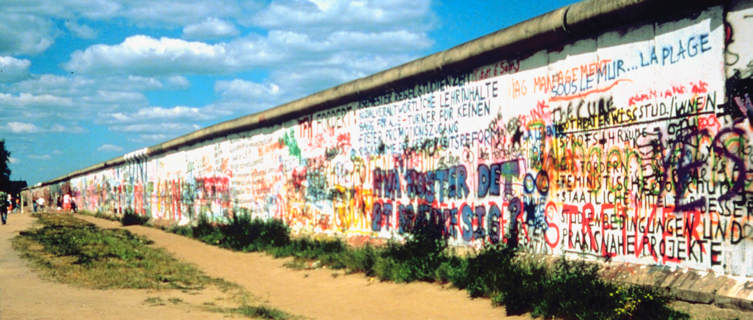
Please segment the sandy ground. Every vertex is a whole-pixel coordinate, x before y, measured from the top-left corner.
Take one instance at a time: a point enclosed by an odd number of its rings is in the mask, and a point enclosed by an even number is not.
[[[100,290],[84,289],[40,279],[27,265],[12,248],[10,239],[31,226],[34,219],[27,214],[9,214],[7,225],[0,225],[0,320],[21,319],[225,319],[225,314],[207,312],[191,306],[209,302],[220,305],[215,299],[223,299],[222,294],[217,290],[209,290],[200,294],[190,294],[174,290],[153,291],[147,290]],[[145,301],[152,297],[151,303]]]
[[[528,315],[506,317],[504,308],[492,307],[489,299],[470,299],[465,291],[427,283],[398,284],[374,280],[360,274],[348,275],[330,269],[292,270],[283,266],[285,259],[275,259],[264,254],[232,252],[153,228],[133,226],[126,229],[154,240],[156,246],[162,247],[179,259],[194,264],[210,276],[223,279],[241,285],[255,296],[253,303],[265,305],[308,318],[323,319],[529,319]],[[0,319],[210,319],[227,317],[227,314],[209,313],[190,307],[191,303],[200,305],[202,300],[220,299],[219,294],[207,293],[194,297],[178,291],[162,292],[131,290],[94,290],[77,288],[40,279],[13,250],[9,239],[31,226],[34,219],[27,214],[11,214],[8,225],[0,225]],[[102,227],[110,228],[119,227],[119,223],[87,216],[78,216]],[[145,302],[150,297],[161,297],[164,305]],[[184,302],[175,304],[167,302],[172,296]]]

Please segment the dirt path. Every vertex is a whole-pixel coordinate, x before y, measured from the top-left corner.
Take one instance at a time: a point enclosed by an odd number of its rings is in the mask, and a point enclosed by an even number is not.
[[[142,290],[95,290],[78,288],[41,279],[33,272],[12,248],[10,239],[20,231],[30,228],[34,220],[29,214],[9,214],[8,225],[0,225],[0,320],[25,319],[225,319],[225,314],[206,312],[189,306],[189,302],[201,304],[194,299],[211,298],[213,292],[207,292],[197,296],[188,294],[175,290],[158,292]],[[144,303],[148,297],[169,297],[182,302],[159,305]]]
[[[195,240],[147,227],[131,226],[129,230],[154,240],[155,244],[166,249],[177,258],[194,264],[209,275],[239,284],[248,290],[265,304],[291,313],[317,319],[497,319],[505,317],[505,309],[492,307],[489,299],[469,299],[466,292],[452,288],[443,288],[438,285],[425,283],[398,284],[370,279],[361,274],[333,276],[334,270],[324,269],[298,271],[283,267],[284,259],[275,259],[264,254],[234,252],[205,244]],[[102,227],[118,227],[119,223],[87,216],[83,218]],[[525,317],[511,317],[508,319],[529,319]]]
[[[317,319],[492,319],[505,318],[505,309],[492,307],[488,299],[469,299],[465,291],[424,283],[397,284],[370,279],[360,274],[348,275],[328,269],[297,271],[283,267],[284,259],[275,259],[260,253],[238,253],[207,245],[195,240],[147,227],[133,226],[126,229],[154,240],[156,245],[164,248],[179,259],[194,264],[210,276],[224,279],[242,285],[257,298],[257,302],[297,315]],[[27,214],[14,214],[9,217],[9,225],[0,226],[0,319],[83,319],[220,319],[229,315],[204,312],[181,304],[154,306],[144,300],[155,295],[165,296],[165,294],[135,290],[94,290],[77,288],[40,279],[27,267],[25,263],[11,247],[9,239],[31,226],[33,219]],[[121,227],[119,223],[87,216],[77,216],[105,228]],[[179,292],[171,292],[184,301],[192,298]],[[530,319],[527,315],[505,319]]]

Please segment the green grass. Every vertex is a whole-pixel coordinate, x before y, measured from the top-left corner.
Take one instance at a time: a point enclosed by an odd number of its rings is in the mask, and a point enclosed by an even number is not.
[[[207,306],[207,310],[218,313],[233,314],[241,315],[247,317],[251,318],[270,319],[289,319],[292,317],[286,313],[273,308],[262,306],[252,306],[244,305],[239,307],[233,308],[225,308],[211,307]]]
[[[78,213],[80,214],[92,216],[103,219],[114,221],[120,221],[120,218],[117,217],[113,215],[107,214],[101,211],[95,211],[97,212],[86,210],[79,210]]]
[[[199,289],[215,281],[206,276],[193,266],[176,260],[162,250],[150,247],[151,241],[133,234],[126,230],[114,229],[100,229],[94,225],[68,215],[44,214],[37,215],[42,227],[22,232],[13,241],[13,246],[18,250],[46,275],[61,282],[99,289],[112,288],[186,289]]]
[[[146,299],[145,298],[144,303],[145,303],[152,306],[160,306],[167,305],[161,297],[150,297]]]

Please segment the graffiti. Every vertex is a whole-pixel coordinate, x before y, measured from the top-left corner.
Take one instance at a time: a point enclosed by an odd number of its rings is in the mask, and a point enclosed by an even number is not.
[[[730,35],[737,22],[709,23],[723,12],[716,7],[682,23],[669,22],[617,32],[624,41],[602,47],[602,35],[516,59],[500,60],[477,68],[449,73],[393,88],[277,124],[245,132],[173,153],[130,160],[127,164],[74,178],[69,184],[52,185],[35,193],[51,199],[69,191],[86,210],[120,212],[128,209],[154,218],[190,223],[202,214],[220,222],[237,213],[265,219],[280,218],[295,231],[398,239],[426,222],[443,226],[442,233],[453,246],[478,246],[501,243],[538,253],[654,265],[665,265],[753,277],[753,265],[744,262],[753,240],[753,81],[739,70],[725,77],[723,66]]]

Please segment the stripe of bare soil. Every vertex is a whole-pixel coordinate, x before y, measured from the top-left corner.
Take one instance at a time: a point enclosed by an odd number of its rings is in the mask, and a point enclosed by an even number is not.
[[[28,213],[20,214],[13,213],[9,217],[7,225],[0,225],[0,319],[53,319],[57,320],[80,319],[226,319],[226,314],[207,312],[179,305],[151,306],[145,304],[144,300],[156,293],[150,291],[133,289],[107,290],[86,289],[42,279],[34,272],[12,247],[11,240],[21,231],[30,228],[35,220]]]
[[[505,308],[493,307],[488,299],[470,299],[465,291],[429,283],[420,282],[405,284],[399,284],[371,279],[361,274],[345,275],[330,269],[294,270],[284,267],[285,259],[276,259],[261,253],[234,252],[205,244],[199,241],[153,228],[140,226],[128,226],[129,231],[151,238],[157,246],[164,248],[179,259],[196,265],[210,276],[224,279],[243,286],[264,304],[295,314],[318,319],[494,319],[505,318]],[[87,216],[80,217],[102,227],[112,228],[119,227],[120,223]],[[507,319],[530,319],[528,315],[507,317]]]

